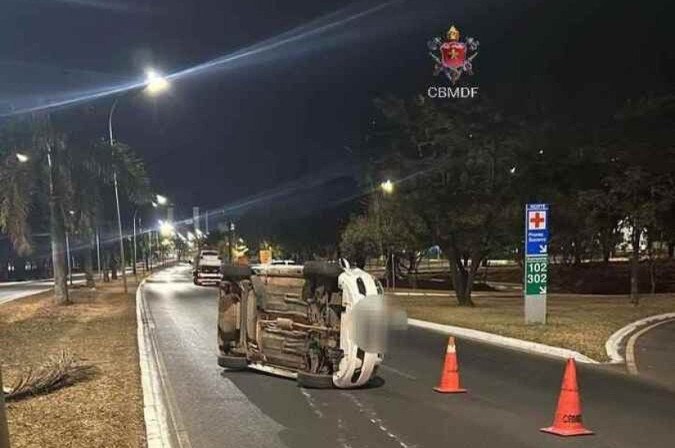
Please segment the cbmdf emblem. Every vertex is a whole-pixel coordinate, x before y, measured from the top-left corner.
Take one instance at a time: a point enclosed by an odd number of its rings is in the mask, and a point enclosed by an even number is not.
[[[458,82],[463,75],[474,75],[473,62],[478,54],[479,41],[472,37],[468,37],[462,42],[460,30],[453,25],[447,32],[445,38],[435,37],[428,42],[429,54],[435,62],[434,71],[434,76],[445,75],[453,86]]]

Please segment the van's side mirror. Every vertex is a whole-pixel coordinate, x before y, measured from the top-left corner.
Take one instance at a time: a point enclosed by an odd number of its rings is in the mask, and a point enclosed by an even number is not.
[[[222,256],[219,255],[218,257],[219,258],[217,259],[222,261]]]
[[[190,264],[193,264],[193,261],[192,260],[188,260],[189,265]]]

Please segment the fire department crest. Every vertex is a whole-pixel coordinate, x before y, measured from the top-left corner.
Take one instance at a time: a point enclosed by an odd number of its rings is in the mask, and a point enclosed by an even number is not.
[[[435,61],[434,76],[437,76],[442,73],[449,79],[452,85],[456,84],[463,74],[473,75],[473,61],[478,54],[479,41],[472,37],[467,37],[464,42],[460,40],[460,31],[453,24],[446,34],[446,38],[436,37],[427,42],[430,57]]]

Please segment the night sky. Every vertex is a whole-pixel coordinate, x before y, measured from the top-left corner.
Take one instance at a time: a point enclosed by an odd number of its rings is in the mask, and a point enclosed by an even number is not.
[[[409,96],[425,92],[429,85],[443,83],[431,75],[432,64],[426,53],[426,40],[442,33],[453,23],[482,42],[474,82],[487,94],[498,87],[526,93],[528,82],[545,82],[560,99],[593,102],[600,98],[614,103],[644,92],[673,90],[672,14],[666,11],[667,1],[555,1],[515,0],[397,1],[342,25],[325,25],[382,5],[378,2],[289,0],[0,0],[0,113],[4,114],[140,79],[145,68],[151,66],[169,75],[266,40],[276,42],[280,34],[306,24],[308,30],[323,25],[326,30],[256,54],[177,78],[166,96],[153,99],[130,95],[121,101],[115,121],[116,136],[142,153],[156,186],[173,200],[185,216],[193,205],[211,208],[234,204],[265,192],[321,192],[323,188],[338,188],[330,194],[336,201],[357,191],[349,148],[357,149],[372,113],[372,99],[388,92]],[[106,135],[106,113],[113,97],[105,97],[88,103],[98,114],[89,131],[102,137]]]

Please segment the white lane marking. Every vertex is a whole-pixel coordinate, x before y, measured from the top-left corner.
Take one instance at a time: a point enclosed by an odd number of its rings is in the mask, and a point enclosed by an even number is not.
[[[307,389],[303,388],[300,388],[302,394],[306,400],[310,408],[314,413],[316,415],[320,418],[324,418],[324,415],[318,407],[315,402],[313,398]]]
[[[341,445],[344,448],[352,448],[350,444],[348,442],[345,435],[346,431],[346,428],[342,419],[338,417],[337,427],[338,431],[337,436],[337,440]]]
[[[365,414],[371,424],[372,424],[382,432],[390,439],[398,444],[402,448],[413,448],[418,445],[410,445],[404,442],[400,437],[385,426],[384,422],[377,414],[374,410],[366,406],[351,393],[343,392],[342,394],[348,397],[357,407],[360,413]]]
[[[380,367],[385,370],[389,371],[402,377],[408,379],[412,381],[416,381],[418,379],[414,376],[409,374],[389,366],[388,365],[382,364]]]

